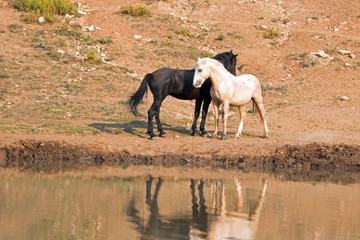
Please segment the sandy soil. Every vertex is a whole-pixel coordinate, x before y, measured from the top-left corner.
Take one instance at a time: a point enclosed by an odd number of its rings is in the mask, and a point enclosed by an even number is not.
[[[45,171],[104,165],[123,165],[140,164],[202,166],[289,168],[315,169],[320,168],[360,168],[360,99],[359,95],[360,83],[360,2],[331,0],[325,4],[321,1],[294,0],[284,1],[268,0],[246,1],[132,1],[133,6],[144,5],[151,10],[152,16],[147,19],[120,14],[118,7],[129,5],[127,1],[91,1],[79,1],[87,14],[74,20],[80,27],[95,26],[100,30],[88,32],[92,39],[111,36],[113,43],[99,47],[101,53],[106,54],[108,64],[92,64],[85,60],[67,64],[52,59],[39,51],[46,51],[31,47],[31,42],[36,38],[56,46],[56,30],[63,20],[53,24],[26,24],[21,21],[21,13],[9,7],[6,1],[0,1],[1,59],[1,73],[9,73],[9,77],[1,79],[0,166],[37,169]],[[244,136],[240,139],[231,138],[225,141],[204,138],[199,136],[191,137],[189,127],[192,121],[194,101],[183,101],[170,97],[166,98],[161,109],[161,118],[168,136],[154,141],[148,140],[146,134],[146,112],[152,101],[152,95],[148,95],[140,109],[144,116],[136,119],[128,113],[123,103],[137,89],[143,76],[163,66],[185,69],[194,68],[195,60],[188,56],[193,49],[216,53],[232,50],[238,54],[238,74],[249,73],[256,75],[267,88],[264,92],[264,100],[270,131],[270,139],[262,139],[262,125],[257,114],[248,113],[244,128]],[[106,119],[96,110],[91,110],[98,104],[110,106],[117,110],[112,118]],[[88,127],[81,133],[62,132],[52,126],[65,124]],[[58,111],[54,107],[47,116],[43,110],[60,97],[69,101]],[[236,110],[232,109],[229,127],[230,137],[235,133],[239,119]],[[66,37],[67,45],[60,48],[74,55],[77,48],[76,42]],[[263,36],[274,26],[281,34],[269,40]],[[213,115],[210,110],[206,127],[209,132],[213,130]],[[18,23],[24,26],[20,32],[10,31],[9,24]],[[186,27],[194,36],[186,36],[176,33]],[[331,58],[316,55],[320,50],[324,51]],[[79,91],[72,91],[71,83],[81,87]],[[214,40],[221,34],[225,35],[223,40]],[[343,55],[338,50],[345,50],[352,53]],[[141,39],[135,39],[133,35],[141,35]],[[36,82],[42,87],[33,87]]]

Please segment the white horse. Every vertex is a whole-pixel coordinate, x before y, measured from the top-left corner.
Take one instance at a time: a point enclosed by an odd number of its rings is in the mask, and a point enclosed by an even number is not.
[[[265,115],[265,110],[262,101],[262,96],[261,87],[258,79],[253,75],[249,74],[245,74],[237,76],[234,76],[215,60],[208,58],[199,58],[196,64],[193,82],[193,86],[197,88],[201,87],[205,80],[210,77],[212,83],[212,87],[210,91],[214,105],[215,119],[215,130],[212,137],[216,137],[218,132],[219,116],[219,107],[222,102],[224,108],[222,122],[223,120],[223,134],[221,139],[225,140],[227,131],[226,127],[229,109],[229,105],[238,107],[240,115],[240,122],[237,133],[235,134],[235,138],[239,138],[242,132],[245,116],[245,105],[252,99],[256,105],[263,121],[265,131],[264,135],[265,139],[269,137],[269,129],[268,131]]]

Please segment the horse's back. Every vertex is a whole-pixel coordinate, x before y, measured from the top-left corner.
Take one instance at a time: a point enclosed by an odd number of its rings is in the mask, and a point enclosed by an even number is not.
[[[230,104],[234,106],[237,106],[245,104],[250,101],[253,96],[260,90],[261,92],[261,88],[258,78],[251,74],[242,74],[232,79],[232,86],[233,88],[231,92]]]

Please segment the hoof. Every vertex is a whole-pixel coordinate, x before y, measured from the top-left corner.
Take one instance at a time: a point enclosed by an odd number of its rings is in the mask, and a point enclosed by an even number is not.
[[[165,136],[166,138],[166,133],[162,134],[159,135],[159,136],[164,138]]]
[[[233,138],[237,139],[241,137],[242,136],[241,132],[240,134],[235,134],[235,137]]]
[[[217,138],[217,134],[213,133],[211,136],[211,138],[214,138],[212,139]]]
[[[264,139],[268,139],[269,137],[269,135],[267,135],[263,136]]]
[[[194,130],[191,134],[191,136],[196,136],[194,135],[196,134]]]
[[[227,136],[226,135],[222,135],[220,139],[223,140],[227,140]]]
[[[159,138],[156,136],[151,136],[150,135],[149,140],[157,140]]]
[[[205,130],[201,130],[200,132],[200,136],[206,136],[208,134]]]

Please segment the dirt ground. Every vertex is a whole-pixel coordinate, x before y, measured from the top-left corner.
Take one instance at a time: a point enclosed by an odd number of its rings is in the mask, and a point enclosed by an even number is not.
[[[332,0],[326,1],[291,0],[285,1],[270,0],[172,1],[131,1],[132,6],[145,6],[152,12],[149,18],[121,14],[118,7],[129,6],[129,1],[81,1],[80,9],[87,14],[65,21],[63,16],[54,24],[24,23],[22,13],[10,7],[7,1],[0,0],[0,77],[0,166],[44,171],[61,170],[107,165],[112,166],[147,165],[214,167],[310,169],[360,169],[360,33],[360,2]],[[140,106],[141,117],[135,118],[126,109],[126,100],[139,86],[144,75],[164,66],[183,69],[194,68],[197,57],[230,50],[237,54],[237,74],[250,73],[258,77],[262,83],[270,135],[270,139],[262,139],[263,129],[257,113],[247,113],[243,138],[233,139],[239,120],[237,109],[231,109],[229,128],[230,138],[225,141],[189,135],[195,102],[179,100],[171,97],[166,98],[161,108],[161,119],[168,137],[150,141],[146,137],[147,120],[146,113],[152,102],[151,92]],[[211,132],[215,126],[211,106],[205,129]],[[97,39],[107,39],[112,38],[111,43],[102,44]],[[272,37],[268,35],[271,30],[279,35]],[[91,52],[96,56],[93,60],[89,58]]]

